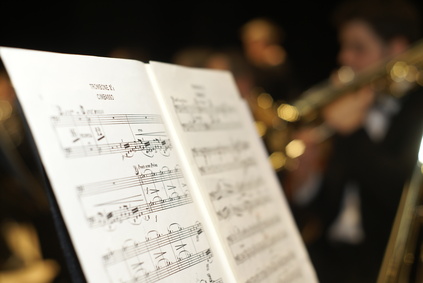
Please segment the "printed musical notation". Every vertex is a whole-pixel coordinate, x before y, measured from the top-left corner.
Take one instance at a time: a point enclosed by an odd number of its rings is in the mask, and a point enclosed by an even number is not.
[[[156,114],[105,114],[103,110],[86,110],[81,106],[79,110],[62,111],[59,107],[59,114],[50,118],[53,127],[57,135],[66,157],[73,158],[109,154],[121,154],[123,158],[132,158],[136,152],[140,152],[149,157],[153,157],[157,152],[167,157],[172,149],[172,145],[165,133],[163,122],[161,116]]]
[[[213,202],[220,202],[227,198],[233,197],[239,200],[241,196],[245,196],[254,191],[261,186],[264,182],[261,176],[255,176],[251,175],[254,177],[248,178],[243,178],[239,180],[218,179],[214,187],[209,193],[210,200]]]
[[[128,239],[123,243],[121,248],[109,251],[102,256],[103,262],[111,282],[157,282],[190,267],[203,263],[207,265],[211,262],[213,255],[212,251],[208,247],[207,239],[203,233],[202,225],[199,222],[187,227],[183,227],[177,223],[171,223],[164,234],[156,230],[150,230],[145,235],[144,240],[138,240]],[[128,271],[127,273],[115,272],[122,268]],[[213,280],[208,282],[222,282]]]
[[[260,254],[267,254],[273,249],[282,243],[286,238],[286,233],[283,229],[282,221],[279,215],[276,211],[269,211],[263,215],[262,212],[267,210],[267,207],[272,205],[272,199],[266,192],[266,182],[254,167],[252,167],[238,175],[234,174],[230,177],[214,179],[208,178],[209,188],[209,196],[217,218],[223,226],[228,227],[225,236],[228,245],[236,264],[240,265],[260,256]]]
[[[77,187],[77,192],[81,203],[85,212],[87,221],[92,228],[107,226],[112,229],[118,224],[124,221],[128,221],[133,224],[139,224],[143,221],[157,220],[157,213],[163,211],[178,207],[192,203],[192,199],[183,176],[183,174],[179,167],[171,169],[165,167],[160,170],[142,169],[144,166],[134,166],[135,174],[132,176],[81,185]]]
[[[209,100],[196,98],[191,102],[185,99],[181,99],[172,97],[173,106],[177,115],[180,124],[185,132],[190,132],[223,130],[227,130],[239,128],[241,125],[236,109],[228,104],[223,103],[219,105],[215,105]]]
[[[301,270],[293,266],[295,262],[295,255],[292,251],[287,253],[282,253],[266,266],[259,272],[247,280],[245,283],[266,282],[271,277],[277,278],[274,282],[279,282],[288,283],[295,282],[296,279],[302,278]]]
[[[253,225],[243,228],[243,229],[229,235],[227,238],[229,245],[233,245],[242,241],[243,240],[247,239],[252,236],[274,225],[279,225],[277,224],[281,221],[278,216],[274,216],[269,218],[253,224]]]
[[[255,158],[248,154],[249,150],[249,143],[245,141],[237,141],[239,142],[228,143],[210,147],[197,147],[191,148],[191,152],[198,169],[202,175],[214,174],[221,172],[225,172],[242,168],[247,168],[252,165],[256,164]]]
[[[271,203],[271,198],[268,196],[262,196],[264,197],[254,199],[253,201],[245,199],[242,203],[232,204],[228,204],[222,208],[216,211],[219,220],[225,220],[234,216],[238,216],[242,217],[245,213],[250,213],[254,210],[267,204]]]
[[[242,251],[234,255],[235,260],[238,265],[250,259],[257,254],[262,252],[274,246],[279,242],[285,239],[286,237],[285,233],[277,233],[268,238],[267,236],[267,238],[257,242],[254,242],[247,247],[248,248],[243,248]]]
[[[209,192],[209,196],[217,216],[220,221],[236,221],[231,218],[236,217],[241,218],[253,214],[254,211],[263,207],[267,204],[271,203],[272,199],[265,193],[261,191],[264,182],[261,177],[247,171],[243,177],[239,179],[219,179],[215,181],[210,180],[210,185],[212,189]]]

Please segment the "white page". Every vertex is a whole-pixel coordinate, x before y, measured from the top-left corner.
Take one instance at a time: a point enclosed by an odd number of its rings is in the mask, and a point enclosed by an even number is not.
[[[240,97],[230,72],[190,68],[150,61],[149,68],[153,84],[162,101],[164,118],[175,125],[169,133],[178,138],[174,144],[184,155],[181,159],[190,169],[191,178],[202,188],[201,192],[205,202],[204,206],[210,211],[210,218],[217,230],[213,237],[222,243],[222,248],[227,254],[238,282],[318,282],[283,195],[282,190],[269,164],[262,144],[253,126],[252,120],[245,103]]]
[[[60,54],[9,48],[1,48],[0,53],[13,83],[31,130],[85,276],[89,282],[229,282],[221,268],[203,228],[203,220],[200,216],[176,154],[165,127],[143,63],[137,61],[86,56]]]

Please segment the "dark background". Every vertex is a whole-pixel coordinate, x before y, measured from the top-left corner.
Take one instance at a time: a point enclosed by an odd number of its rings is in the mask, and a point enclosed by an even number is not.
[[[2,1],[0,5],[0,24],[1,28],[0,45],[58,52],[105,56],[116,47],[124,45],[138,46],[149,52],[148,59],[170,63],[175,52],[185,47],[196,45],[215,47],[240,46],[239,29],[243,23],[255,17],[266,16],[279,23],[286,33],[285,46],[303,87],[306,88],[325,79],[336,66],[337,42],[335,32],[330,23],[330,17],[334,7],[338,4],[340,0],[321,1],[263,1],[233,2],[207,2],[203,1],[189,4],[179,1],[75,1],[70,4],[64,4],[61,0],[53,3],[16,1],[10,2]],[[415,0],[420,10],[423,5]]]

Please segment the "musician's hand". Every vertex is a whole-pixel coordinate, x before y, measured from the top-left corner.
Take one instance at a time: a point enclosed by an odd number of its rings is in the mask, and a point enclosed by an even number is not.
[[[362,126],[368,112],[375,98],[375,92],[369,87],[365,87],[357,91],[344,95],[328,105],[323,109],[322,114],[326,124],[336,131],[343,135],[347,135],[353,132]]]

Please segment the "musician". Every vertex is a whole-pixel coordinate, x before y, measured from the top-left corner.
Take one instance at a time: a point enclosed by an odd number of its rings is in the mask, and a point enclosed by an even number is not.
[[[334,131],[331,141],[331,149],[321,180],[316,187],[316,195],[308,205],[306,210],[314,221],[307,222],[303,228],[311,223],[319,231],[313,241],[308,242],[309,252],[321,282],[375,282],[379,271],[403,187],[416,163],[418,150],[422,135],[423,123],[423,90],[412,88],[398,98],[378,92],[369,85],[358,91],[346,95],[323,108],[324,125]],[[420,22],[415,8],[403,1],[366,1],[345,2],[335,13],[335,21],[339,37],[340,49],[338,58],[341,66],[348,66],[350,71],[357,73],[385,58],[402,53],[420,36],[419,32]]]
[[[263,89],[263,91],[271,95],[273,99],[288,102],[293,101],[297,96],[299,92],[297,77],[292,67],[291,59],[285,47],[285,40],[286,34],[284,29],[270,18],[258,17],[249,20],[240,27],[240,37],[242,50],[245,58],[249,64],[249,68],[252,72],[253,76],[254,85]]]

